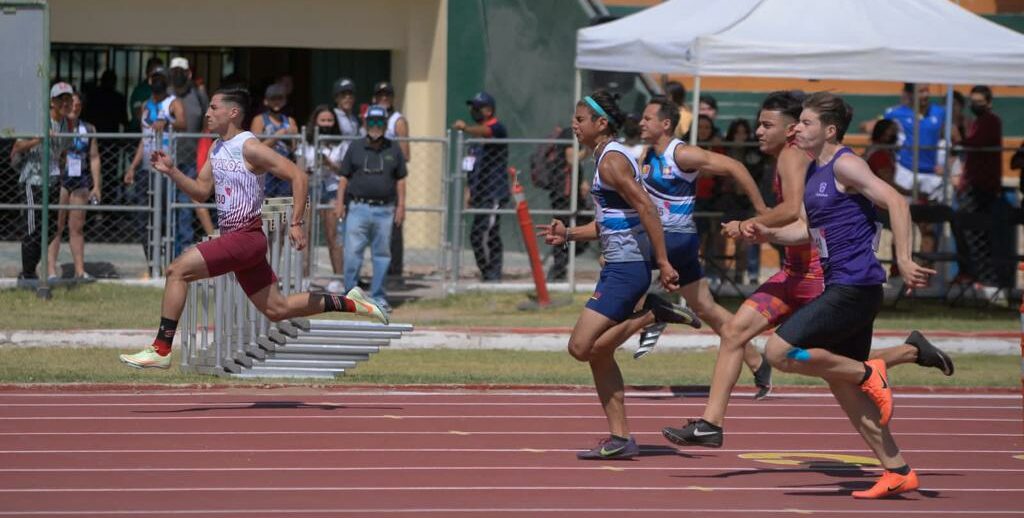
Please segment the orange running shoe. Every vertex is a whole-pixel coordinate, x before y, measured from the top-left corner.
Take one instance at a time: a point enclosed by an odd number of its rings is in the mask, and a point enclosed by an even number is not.
[[[916,473],[912,470],[906,475],[901,475],[891,471],[886,470],[874,486],[867,490],[861,491],[853,491],[852,496],[859,499],[880,499],[919,489],[919,481]]]
[[[892,391],[887,379],[886,367],[884,361],[880,359],[876,359],[865,362],[873,371],[870,377],[860,385],[861,390],[868,395],[878,408],[880,412],[880,425],[885,426],[888,424],[893,412],[893,406]]]

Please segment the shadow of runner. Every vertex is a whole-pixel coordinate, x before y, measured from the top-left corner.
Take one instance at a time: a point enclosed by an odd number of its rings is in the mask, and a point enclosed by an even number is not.
[[[348,406],[341,404],[310,404],[298,401],[261,401],[259,402],[254,402],[247,406],[217,406],[195,407],[172,410],[136,410],[131,413],[153,414],[168,413],[202,412],[218,410],[248,410],[271,409],[307,409],[328,410],[351,409],[384,410],[404,410],[403,406]]]

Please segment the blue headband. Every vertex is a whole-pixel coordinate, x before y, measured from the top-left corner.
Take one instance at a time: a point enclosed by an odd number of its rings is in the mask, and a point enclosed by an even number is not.
[[[613,120],[600,106],[593,98],[589,96],[585,96],[583,100],[590,106],[597,115],[605,118],[606,120],[611,121]]]

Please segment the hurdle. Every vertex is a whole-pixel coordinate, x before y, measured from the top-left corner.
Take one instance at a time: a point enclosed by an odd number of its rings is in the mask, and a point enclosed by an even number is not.
[[[272,322],[257,310],[242,290],[233,273],[190,283],[181,323],[181,367],[183,371],[208,375],[250,378],[333,378],[350,370],[414,328],[409,324],[382,324],[363,321],[294,319]],[[268,259],[278,278],[279,288],[284,295],[303,291],[308,283],[303,274],[301,254],[290,245],[287,235],[293,207],[292,197],[265,199],[262,209],[263,229],[268,239]]]

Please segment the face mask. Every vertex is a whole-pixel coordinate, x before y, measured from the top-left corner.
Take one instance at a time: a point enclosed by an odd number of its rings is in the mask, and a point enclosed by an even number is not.
[[[972,103],[970,106],[970,110],[975,116],[979,116],[987,112],[988,110],[987,106]]]
[[[155,92],[166,92],[168,84],[166,79],[160,78],[152,80],[151,85],[151,89]]]
[[[475,108],[470,109],[472,119],[477,122],[482,122],[485,118],[481,110]]]
[[[176,74],[172,74],[171,80],[173,85],[177,88],[181,88],[185,86],[187,82],[187,76],[179,73],[174,73]]]
[[[326,132],[332,129],[334,125],[318,125],[321,134]]]

